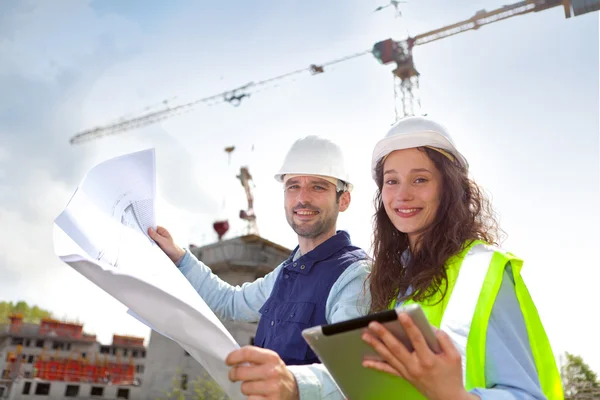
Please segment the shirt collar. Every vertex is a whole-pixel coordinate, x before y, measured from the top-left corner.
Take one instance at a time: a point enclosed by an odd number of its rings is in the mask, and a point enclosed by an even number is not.
[[[316,248],[294,260],[296,254],[299,250],[299,246],[296,247],[286,262],[285,268],[289,270],[296,271],[302,274],[308,274],[312,268],[314,264],[327,259],[343,248],[351,245],[350,235],[345,231],[340,230],[334,235],[316,247]]]

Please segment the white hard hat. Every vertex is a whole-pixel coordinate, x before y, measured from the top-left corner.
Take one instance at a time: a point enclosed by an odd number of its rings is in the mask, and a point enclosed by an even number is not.
[[[457,150],[451,137],[447,129],[440,124],[430,119],[423,117],[412,116],[403,119],[394,124],[383,139],[380,140],[376,145],[373,152],[371,166],[373,179],[377,179],[376,172],[376,168],[379,161],[393,151],[398,150],[419,147],[431,147],[449,153],[457,160],[460,165],[467,169],[469,167],[466,158]]]
[[[349,181],[349,177],[344,156],[342,150],[338,145],[327,139],[311,135],[296,141],[289,150],[281,168],[274,178],[279,182],[284,182],[284,175],[311,175],[332,178],[343,181],[346,185],[345,190],[352,191],[353,186]]]

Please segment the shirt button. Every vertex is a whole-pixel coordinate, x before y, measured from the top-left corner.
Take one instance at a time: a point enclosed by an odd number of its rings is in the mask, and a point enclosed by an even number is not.
[[[288,273],[287,275],[286,273],[284,276],[284,279],[288,279],[289,277]]]
[[[271,321],[271,326],[274,326],[274,321]]]
[[[297,265],[297,264],[295,261],[293,264],[293,267],[296,267]]]
[[[293,318],[295,315],[295,313],[292,313],[290,316],[290,318]]]
[[[300,269],[301,267],[301,269],[305,269],[305,265],[301,265]]]

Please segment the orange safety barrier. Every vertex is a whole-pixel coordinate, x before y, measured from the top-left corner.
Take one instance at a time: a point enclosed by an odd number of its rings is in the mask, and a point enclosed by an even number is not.
[[[82,360],[63,359],[61,360],[38,360],[35,364],[35,377],[46,380],[55,381],[82,381],[96,383],[100,383],[127,384],[133,382],[135,373],[135,368],[133,364],[107,362],[100,365],[87,362]]]

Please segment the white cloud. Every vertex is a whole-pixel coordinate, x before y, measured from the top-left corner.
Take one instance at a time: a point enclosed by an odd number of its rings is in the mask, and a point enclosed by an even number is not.
[[[116,45],[118,51],[132,50],[141,39],[140,31],[136,23],[114,14],[98,16],[87,1],[70,0],[57,2],[49,2],[26,0],[17,6],[3,22],[7,24],[0,39],[0,52],[3,56],[3,61],[0,65],[0,74],[18,71],[20,75],[33,80],[53,81],[66,69],[78,68],[84,58],[92,56],[96,50],[96,45],[104,40],[109,41]]]

